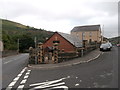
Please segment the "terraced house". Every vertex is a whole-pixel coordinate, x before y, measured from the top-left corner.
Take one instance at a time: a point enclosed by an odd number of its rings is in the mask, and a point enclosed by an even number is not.
[[[102,38],[101,33],[101,29],[100,25],[89,25],[85,26],[78,26],[74,27],[71,31],[71,34],[76,36],[80,38],[79,39],[88,41],[89,42],[95,42],[95,41],[99,43],[101,42]]]

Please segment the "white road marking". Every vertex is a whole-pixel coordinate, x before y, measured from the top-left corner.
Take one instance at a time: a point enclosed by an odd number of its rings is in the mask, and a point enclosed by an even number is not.
[[[65,77],[60,79],[49,81],[48,80],[45,82],[32,84],[28,85],[31,87],[34,87],[28,90],[32,90],[39,89],[46,90],[51,90],[55,88],[64,88],[64,90],[68,90],[68,87],[63,85],[65,85],[65,82],[62,82],[62,80],[70,78],[70,75],[69,77]]]
[[[24,78],[25,79],[29,77],[27,74]]]
[[[16,81],[14,81],[12,82],[7,86],[11,87],[15,85]]]
[[[27,72],[26,75],[29,75],[30,73],[31,72]]]
[[[15,77],[11,83],[10,83],[6,89],[7,90],[11,90],[16,83],[22,75],[27,68],[26,66],[20,73],[21,74],[18,74],[16,78]]]
[[[82,82],[82,80],[79,81]]]
[[[22,80],[20,84],[22,84],[26,83],[27,79],[23,79],[25,80]]]
[[[18,77],[22,76],[21,72],[19,75],[18,73]]]
[[[75,86],[79,86],[79,84],[75,84]]]
[[[32,70],[27,70],[26,74],[25,74],[24,78],[20,83],[20,84],[17,89],[18,90],[20,89],[21,90],[24,88],[24,84],[26,83],[27,79],[28,78],[31,71]],[[24,70],[23,69],[23,71],[24,71]]]
[[[21,77],[17,77],[13,80],[16,81]]]
[[[13,61],[14,60],[11,60],[9,61],[3,63],[6,64]]]
[[[102,56],[104,53],[105,52],[102,52]]]
[[[48,81],[47,79],[48,82],[37,83],[35,84],[31,84],[28,86],[33,86],[45,84],[51,84],[59,82],[65,79],[70,78],[70,76],[67,76],[67,77],[56,80],[52,81]]]
[[[9,56],[5,58],[2,58],[3,61],[6,61],[6,62],[3,63],[3,64],[7,64],[11,62],[15,61],[21,58],[23,58],[25,56],[25,54],[21,54],[20,56],[19,55],[17,55],[13,57],[13,56]],[[9,60],[9,61],[6,61],[6,60]],[[14,59],[15,57],[16,59]],[[27,55],[27,54],[26,54]],[[19,56],[19,57],[18,57]],[[12,58],[11,57],[12,57]]]
[[[57,86],[60,85],[64,85],[66,83],[64,82],[61,83],[50,85],[49,84],[47,85],[38,86],[31,89],[29,90],[39,89],[43,89],[49,87]]]
[[[70,76],[67,76],[67,78],[70,78]]]
[[[56,83],[62,81],[64,79],[59,79],[57,80],[45,82],[33,84],[29,85],[31,86],[42,85],[46,84],[44,85]]]
[[[48,89],[51,90],[57,88],[55,89],[60,88],[64,88],[64,90],[68,90],[68,87],[66,86],[58,86],[54,87]],[[45,90],[49,90],[47,89],[42,89]]]
[[[76,79],[78,78],[77,76]]]
[[[24,86],[25,85],[21,85],[16,89],[19,90],[21,89],[22,90]]]
[[[112,75],[112,73],[107,73],[107,77],[108,76]]]
[[[28,70],[29,73],[31,70]]]
[[[19,73],[21,74],[26,70],[24,69]]]
[[[13,88],[11,87],[7,87],[6,90],[11,90]]]

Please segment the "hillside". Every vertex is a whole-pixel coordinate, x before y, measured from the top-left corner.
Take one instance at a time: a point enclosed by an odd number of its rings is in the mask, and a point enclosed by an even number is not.
[[[29,38],[27,37],[31,38],[32,42],[33,40],[32,44],[34,44],[34,40],[35,36],[37,38],[37,42],[42,42],[42,43],[47,39],[45,38],[49,38],[53,33],[54,32],[43,30],[45,29],[37,29],[33,27],[23,25],[19,23],[3,19],[2,20],[2,30],[3,36],[2,36],[4,44],[6,50],[17,49],[17,39],[20,39],[20,41],[23,41],[22,39],[25,39],[25,37]],[[29,46],[35,46],[33,45],[27,45]],[[24,42],[20,42],[22,43]],[[27,44],[27,42],[25,43]]]
[[[116,37],[114,37],[109,39],[110,42],[112,42],[112,44],[116,44],[120,43],[120,36]]]
[[[4,20],[3,18],[2,23],[2,31],[10,35],[15,35],[28,34],[32,36],[33,39],[35,36],[36,36],[38,40],[38,41],[43,42],[44,42],[45,38],[47,38],[52,35],[52,32],[51,31],[47,31],[43,29],[37,29],[33,27],[23,25],[19,23],[7,20]]]

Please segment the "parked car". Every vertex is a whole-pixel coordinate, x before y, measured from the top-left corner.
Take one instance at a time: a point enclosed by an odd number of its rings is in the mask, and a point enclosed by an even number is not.
[[[117,44],[117,47],[120,47],[120,44]]]
[[[106,51],[104,50],[110,51],[112,47],[111,45],[113,44],[105,43],[103,44],[101,44],[100,47],[100,51]]]
[[[106,43],[110,45],[110,49],[111,48],[113,47],[111,43],[110,42]]]

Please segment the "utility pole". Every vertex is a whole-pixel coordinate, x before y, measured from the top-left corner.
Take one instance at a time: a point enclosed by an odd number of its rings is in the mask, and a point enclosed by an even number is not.
[[[35,64],[37,64],[37,50],[36,47],[37,49],[36,44],[37,41],[35,36],[34,40],[35,46]]]
[[[104,26],[103,24],[102,31],[102,44],[104,40],[103,41],[104,37]]]
[[[83,45],[84,41],[83,42],[84,38],[84,34],[83,36],[84,32],[82,32],[82,47],[84,44]],[[83,48],[81,51],[81,56],[83,56]]]
[[[35,47],[36,49],[36,41],[37,43],[36,37],[34,39]]]
[[[18,46],[18,55],[19,53],[19,39],[17,40]]]

